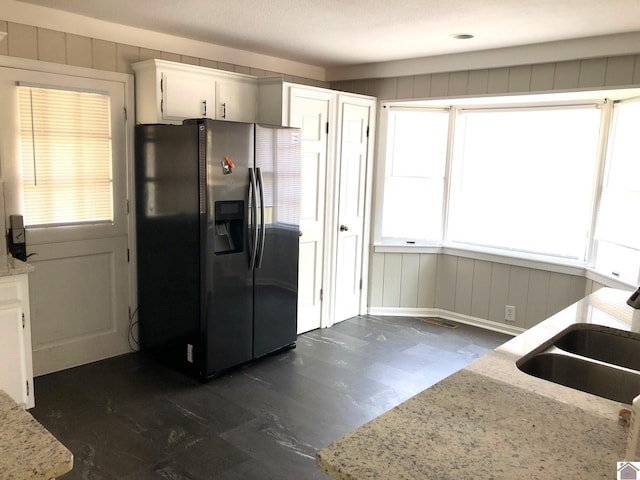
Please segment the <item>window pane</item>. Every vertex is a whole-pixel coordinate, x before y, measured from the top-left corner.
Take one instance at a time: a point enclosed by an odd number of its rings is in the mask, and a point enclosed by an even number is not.
[[[591,200],[594,185],[600,114],[597,108],[554,108],[511,111],[477,111],[460,113],[456,126],[451,192],[451,205],[448,237],[451,241],[537,253],[584,259],[591,218]]]
[[[448,134],[449,113],[445,110],[392,110],[389,114],[389,124],[387,144],[382,229],[382,237],[435,241],[441,241],[444,183]]]
[[[20,113],[20,138],[22,165],[25,226],[109,221],[113,221],[110,109],[109,96],[104,94],[18,86]]]
[[[599,271],[607,275],[611,275],[633,284],[640,282],[639,274],[640,270],[640,250],[633,249],[618,245],[608,242],[599,240],[597,243],[597,256],[594,268]]]
[[[640,124],[640,102],[614,104],[613,126],[612,127],[607,155],[604,181],[597,219],[596,237],[597,245],[595,268],[606,274],[616,273],[623,280],[633,283],[638,282],[640,250],[640,223],[633,220],[634,214],[640,210],[640,137],[637,132]]]
[[[443,177],[445,166],[444,158],[446,154],[448,127],[448,111],[434,111],[422,110],[412,111],[398,111],[389,113],[393,124],[391,143],[391,159],[392,165],[390,175],[395,176],[436,177]]]
[[[443,190],[443,179],[390,177],[385,180],[383,216],[384,220],[382,232],[382,238],[396,238],[430,240],[441,240]]]

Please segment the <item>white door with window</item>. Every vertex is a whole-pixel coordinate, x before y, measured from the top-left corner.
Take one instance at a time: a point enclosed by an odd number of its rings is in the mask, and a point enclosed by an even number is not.
[[[368,130],[374,103],[370,100],[359,100],[355,98],[341,98],[338,106],[340,127],[338,145],[338,161],[339,165],[338,186],[338,221],[336,227],[337,243],[335,274],[335,304],[333,322],[339,322],[360,314],[363,276],[362,268],[364,243],[365,225],[367,164],[369,148]]]
[[[31,70],[31,66],[24,68],[0,67],[0,112],[3,127],[0,132],[5,215],[24,214],[28,260],[36,269],[29,275],[34,373],[40,375],[124,353],[130,351],[130,300],[129,237],[127,160],[130,147],[127,142],[129,135],[125,114],[125,101],[130,98],[130,75],[102,73],[103,79],[96,79],[96,72],[66,67],[65,72],[73,71],[77,76]]]
[[[324,249],[325,198],[328,145],[328,136],[327,127],[332,108],[332,93],[314,90],[291,88],[289,126],[301,128],[302,162],[301,185],[302,189],[301,200],[298,299],[298,334],[321,327]]]

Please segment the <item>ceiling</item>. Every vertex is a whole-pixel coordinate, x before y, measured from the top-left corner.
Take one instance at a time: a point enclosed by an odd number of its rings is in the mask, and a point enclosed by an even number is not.
[[[540,43],[640,31],[640,0],[334,0],[50,0],[19,0],[23,2],[61,10],[116,23],[263,54],[326,68],[418,58]],[[474,38],[467,40],[455,40],[451,34],[472,33]]]

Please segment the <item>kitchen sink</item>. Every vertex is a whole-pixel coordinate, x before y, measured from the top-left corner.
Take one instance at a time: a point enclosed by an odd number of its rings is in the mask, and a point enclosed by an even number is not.
[[[554,345],[542,351],[522,358],[517,364],[520,370],[533,376],[602,397],[628,404],[640,393],[640,371],[622,367],[585,357],[561,350]]]
[[[566,331],[554,342],[555,346],[563,350],[586,357],[608,363],[640,371],[640,334],[604,327],[595,328],[589,325],[580,325],[579,328],[573,328]]]
[[[533,376],[602,397],[628,404],[640,393],[640,334],[592,324],[576,324],[566,329],[517,361],[516,365],[522,371]]]

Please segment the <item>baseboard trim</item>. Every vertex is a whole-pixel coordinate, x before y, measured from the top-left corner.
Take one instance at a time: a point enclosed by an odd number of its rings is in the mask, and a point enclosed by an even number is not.
[[[389,316],[430,317],[437,317],[445,320],[449,320],[478,327],[515,336],[525,331],[523,328],[504,324],[485,319],[470,316],[442,309],[434,308],[407,308],[385,307],[371,307],[367,310],[370,315]]]

